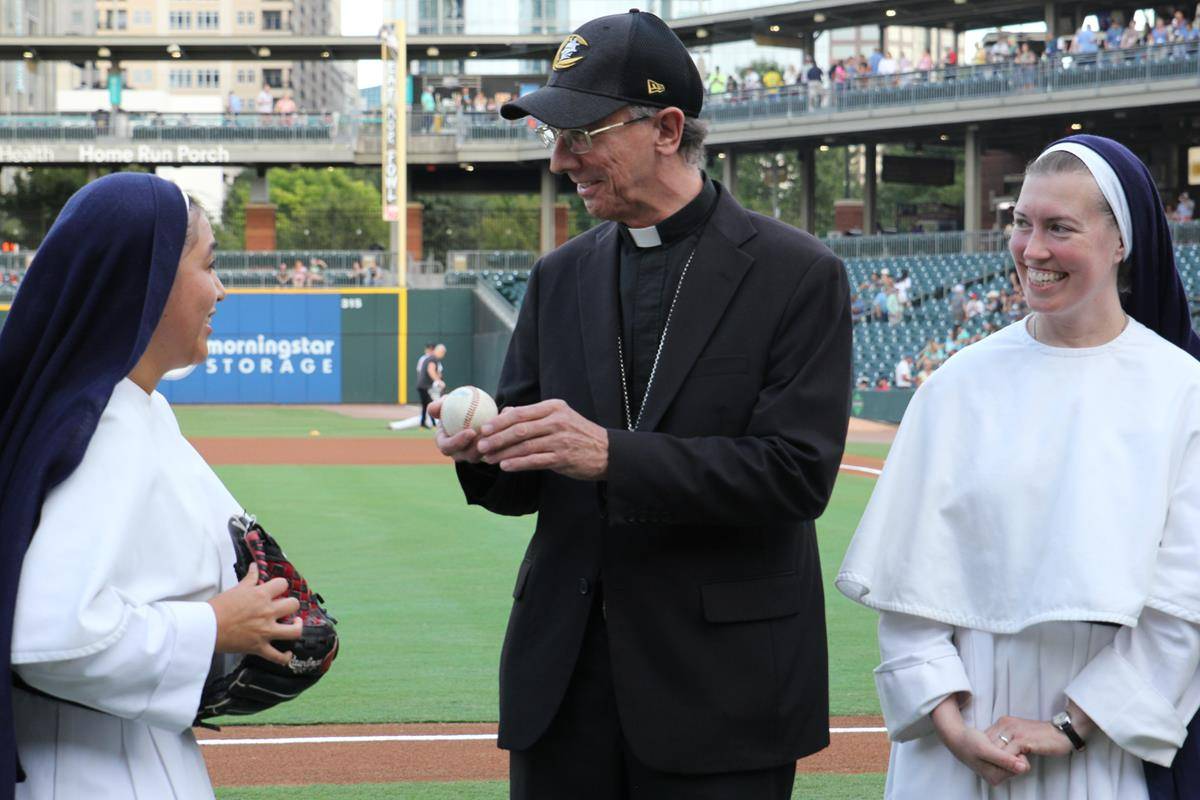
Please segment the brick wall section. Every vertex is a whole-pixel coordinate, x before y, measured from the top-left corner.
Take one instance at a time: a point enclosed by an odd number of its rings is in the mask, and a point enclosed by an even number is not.
[[[555,235],[554,239],[556,248],[562,246],[570,238],[569,231],[569,203],[556,203],[554,209],[555,231]]]
[[[249,251],[276,251],[276,207],[272,204],[255,204],[247,203],[245,207],[245,224],[244,228],[245,242],[245,249]]]
[[[407,228],[406,232],[407,244],[406,250],[410,257],[418,261],[423,259],[423,234],[422,230],[423,218],[423,204],[411,201],[407,206]]]

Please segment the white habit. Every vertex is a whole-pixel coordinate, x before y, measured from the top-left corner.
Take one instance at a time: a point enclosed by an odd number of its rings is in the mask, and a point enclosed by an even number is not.
[[[1116,340],[1094,348],[1054,348],[1031,339],[1023,320],[956,354],[916,392],[836,581],[848,597],[880,611],[881,664],[874,672],[886,723],[893,742],[886,798],[932,797],[1079,800],[1132,800],[1147,797],[1140,759],[1170,765],[1200,697],[1200,362],[1131,319]],[[1047,721],[1071,698],[1099,725],[1084,752],[1061,758],[1031,758],[1032,770],[992,790],[940,744],[928,715],[943,698],[960,691],[966,723],[983,730],[1004,715]]]
[[[233,552],[226,521],[242,509],[184,437],[165,399],[159,394],[148,395],[127,378],[116,386],[78,469],[48,495],[20,575],[11,656],[19,677],[42,691],[106,712],[94,711],[14,689],[18,753],[29,780],[17,786],[16,800],[181,799],[213,797],[206,768],[190,728],[214,651],[217,622],[206,600],[234,585]]]

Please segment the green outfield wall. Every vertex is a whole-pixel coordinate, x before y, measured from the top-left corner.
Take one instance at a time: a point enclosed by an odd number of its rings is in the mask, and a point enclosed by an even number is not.
[[[507,322],[502,319],[479,298],[474,297],[474,310],[475,314],[473,343],[474,353],[474,384],[495,396],[503,363],[512,334]]]
[[[851,414],[855,417],[883,422],[896,423],[900,422],[915,391],[911,389],[894,389],[889,391],[855,390],[852,396]]]
[[[448,348],[444,366],[448,387],[472,384],[494,394],[511,333],[506,323],[477,299],[471,289],[412,290],[374,287],[359,289],[232,289],[218,309],[209,343],[209,358],[184,379],[163,382],[159,388],[171,403],[418,403],[415,368],[425,342],[443,343]],[[10,305],[0,304],[0,326]]]
[[[443,367],[445,379],[448,388],[471,384],[476,385],[473,339],[475,321],[473,292],[469,289],[408,290],[406,362],[407,370],[407,402],[418,403],[419,399],[416,389],[416,367],[426,342],[446,344],[447,352]]]

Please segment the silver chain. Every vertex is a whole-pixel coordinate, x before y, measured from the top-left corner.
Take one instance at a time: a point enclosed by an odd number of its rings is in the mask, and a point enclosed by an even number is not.
[[[630,399],[623,356],[623,339],[620,329],[618,331],[617,348],[627,430],[634,433],[640,425],[655,377],[672,318],[673,312],[677,302],[688,270],[696,252],[698,245],[690,253],[685,263],[672,300],[660,339],[636,420],[632,418]]]

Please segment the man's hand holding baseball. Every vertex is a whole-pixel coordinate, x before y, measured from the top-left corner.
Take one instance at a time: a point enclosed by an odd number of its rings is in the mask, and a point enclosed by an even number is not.
[[[443,428],[439,425],[435,441],[441,453],[457,462],[480,463],[481,455],[476,446],[478,435],[473,429],[467,428],[452,436],[447,436]],[[440,420],[444,398],[440,398],[428,405],[428,412],[433,420]]]
[[[526,406],[505,408],[498,416],[483,426],[481,438],[472,445],[486,463],[497,464],[506,472],[548,469],[572,478],[597,481],[606,479],[608,466],[608,433],[604,428],[578,414],[562,400],[553,399]]]

